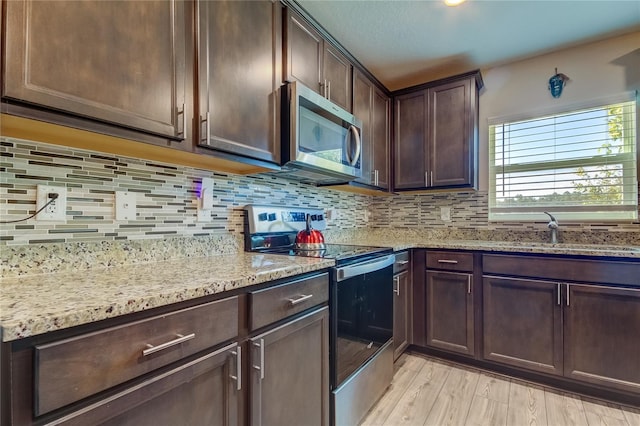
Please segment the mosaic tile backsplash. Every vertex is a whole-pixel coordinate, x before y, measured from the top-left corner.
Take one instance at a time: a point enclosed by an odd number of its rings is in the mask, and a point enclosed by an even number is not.
[[[41,273],[96,266],[107,266],[236,252],[243,249],[243,206],[247,204],[272,204],[331,209],[332,216],[325,234],[327,240],[348,242],[353,230],[365,228],[371,233],[400,232],[408,231],[432,238],[532,241],[543,241],[547,239],[546,218],[534,223],[508,224],[488,222],[488,193],[470,192],[396,195],[389,197],[375,197],[318,188],[267,174],[240,176],[117,156],[6,137],[0,139],[0,220],[13,220],[26,217],[35,211],[36,185],[41,184],[67,187],[67,222],[30,221],[0,225],[0,259],[3,277],[10,270],[20,274],[30,271]],[[640,223],[561,224],[562,242],[640,245]],[[210,222],[198,222],[196,218],[198,187],[203,177],[214,178],[214,204]],[[114,195],[117,190],[136,193],[137,219],[128,221],[114,221]],[[450,209],[451,221],[440,220],[442,207]]]
[[[36,210],[36,185],[66,186],[67,190],[67,222],[37,221],[33,219],[21,223],[0,225],[0,244],[15,245],[88,241],[155,239],[170,237],[203,237],[228,233],[240,235],[243,230],[243,206],[247,204],[273,204],[335,209],[335,215],[328,225],[329,229],[352,228],[368,226],[363,213],[368,208],[370,197],[335,191],[325,190],[267,175],[238,176],[103,154],[89,151],[7,138],[1,138],[0,143],[0,217],[4,220],[14,220],[29,216]],[[214,205],[211,222],[196,222],[198,187],[203,177],[211,177],[214,181]],[[136,193],[137,219],[128,221],[114,221],[114,195],[117,190]]]

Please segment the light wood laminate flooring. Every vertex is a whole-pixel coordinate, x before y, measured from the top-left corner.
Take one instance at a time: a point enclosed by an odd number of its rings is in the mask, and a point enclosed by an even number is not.
[[[385,425],[390,426],[402,425],[453,426],[572,426],[640,426],[640,408],[623,406],[581,396],[491,373],[483,370],[452,363],[418,354],[404,354],[396,363],[393,381],[387,391],[362,421],[361,426]]]

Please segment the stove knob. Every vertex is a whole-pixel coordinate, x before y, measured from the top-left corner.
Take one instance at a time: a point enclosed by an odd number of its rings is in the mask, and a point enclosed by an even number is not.
[[[269,213],[268,215],[268,219],[271,223],[271,221],[275,221],[276,219],[276,214],[274,213]]]
[[[267,213],[262,213],[258,214],[258,221],[266,221],[267,219]]]

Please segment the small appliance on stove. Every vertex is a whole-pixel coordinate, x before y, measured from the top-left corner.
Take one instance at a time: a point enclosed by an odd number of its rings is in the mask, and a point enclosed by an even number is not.
[[[311,230],[321,233],[327,226],[324,211],[319,209],[260,205],[246,205],[245,210],[245,251],[296,256],[318,257],[334,259],[336,264],[331,270],[329,307],[330,311],[330,367],[331,411],[332,425],[356,425],[390,384],[393,374],[393,353],[392,340],[393,318],[393,265],[395,258],[392,248],[323,243],[315,246],[296,244],[300,235]]]

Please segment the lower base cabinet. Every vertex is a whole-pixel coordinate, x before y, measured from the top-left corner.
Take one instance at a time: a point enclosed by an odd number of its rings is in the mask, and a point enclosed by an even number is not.
[[[155,314],[137,313],[113,323],[110,327],[86,326],[79,332],[73,329],[2,344],[0,425],[193,425],[231,426],[249,424],[258,426],[279,425],[329,425],[329,341],[328,276],[327,272],[307,275],[253,289],[247,293],[179,308],[158,308]]]
[[[238,345],[233,344],[211,353],[207,354],[168,371],[164,372],[90,406],[48,424],[73,425],[86,425],[93,424],[126,426],[153,425],[237,425],[238,403],[238,390],[233,380],[229,380],[230,372],[235,371],[233,364]]]
[[[558,375],[562,375],[562,312],[558,300],[558,283],[525,279],[484,276],[483,281],[483,321],[484,359],[540,372]]]
[[[571,284],[566,286],[566,300],[564,304],[564,375],[569,378],[640,394],[640,289]]]
[[[250,424],[255,426],[300,425],[329,425],[329,419],[329,357],[328,339],[329,325],[328,307],[318,310],[259,335],[250,340],[250,367],[251,371],[250,388],[251,411]]]
[[[411,256],[409,251],[397,252],[394,264],[393,289],[394,296],[393,309],[393,355],[394,361],[398,359],[402,353],[406,350],[412,341],[413,303],[413,289],[412,266]]]

